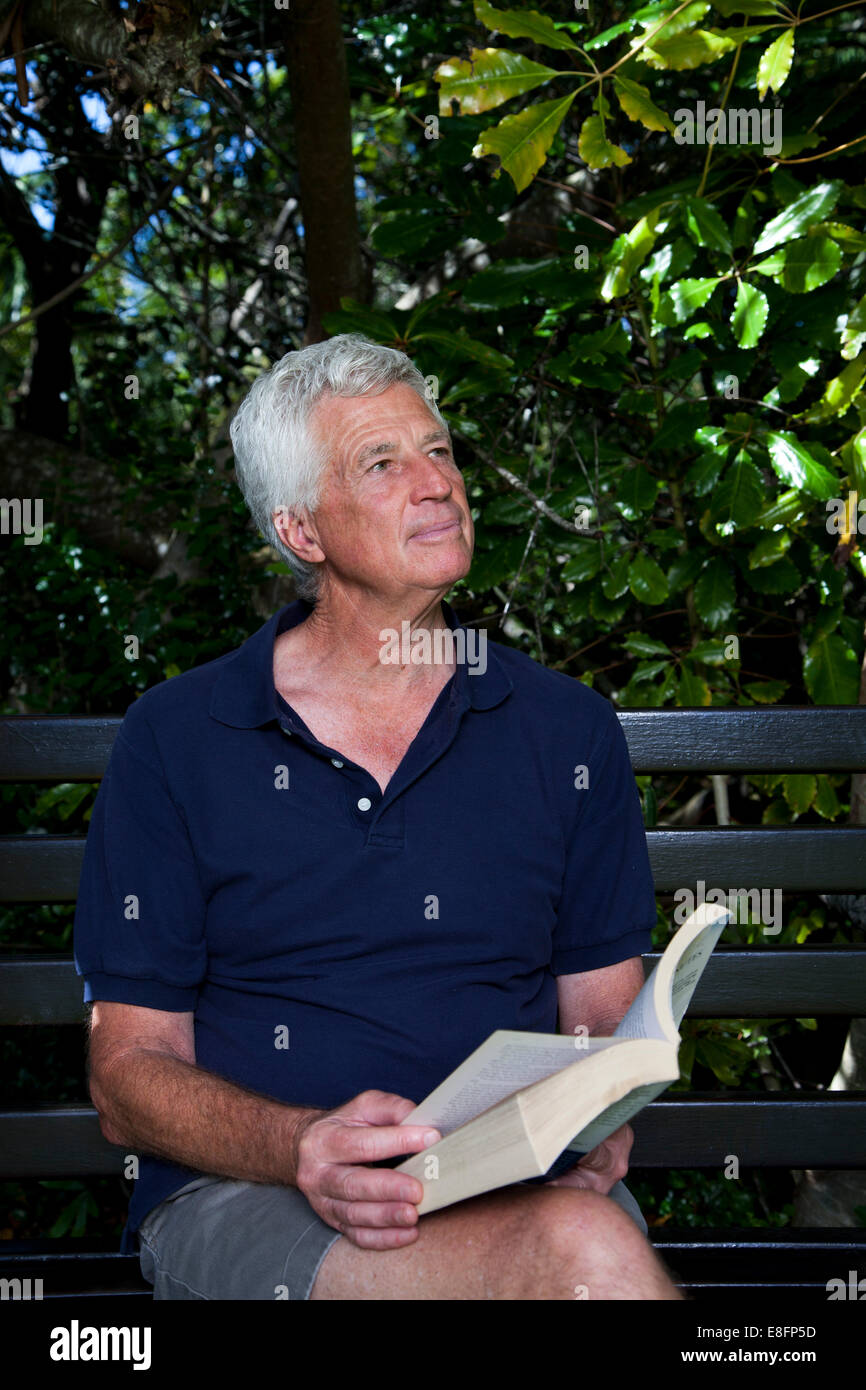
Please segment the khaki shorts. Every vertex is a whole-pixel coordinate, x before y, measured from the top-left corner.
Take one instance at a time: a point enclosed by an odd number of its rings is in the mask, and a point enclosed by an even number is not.
[[[189,1300],[308,1300],[319,1268],[329,1248],[343,1236],[319,1218],[301,1192],[294,1187],[260,1184],[219,1177],[201,1177],[186,1185],[149,1212],[138,1230],[142,1276],[154,1286],[154,1299]],[[636,1200],[621,1181],[608,1194],[632,1217],[646,1236],[648,1230]]]

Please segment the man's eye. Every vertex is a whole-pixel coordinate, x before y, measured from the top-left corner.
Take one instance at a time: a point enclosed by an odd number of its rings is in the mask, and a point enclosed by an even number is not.
[[[380,460],[373,464],[368,471],[372,471],[380,467],[384,467],[388,465],[391,461],[386,459],[387,460]]]

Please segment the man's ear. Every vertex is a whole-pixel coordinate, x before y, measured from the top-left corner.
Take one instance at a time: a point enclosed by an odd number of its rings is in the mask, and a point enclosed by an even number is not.
[[[286,507],[281,507],[272,514],[274,527],[282,542],[302,560],[311,563],[321,563],[325,558],[325,554],[319,542],[313,521],[303,509],[297,513]]]

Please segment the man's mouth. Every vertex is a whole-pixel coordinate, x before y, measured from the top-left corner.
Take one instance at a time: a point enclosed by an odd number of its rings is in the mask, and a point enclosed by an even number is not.
[[[451,519],[425,528],[413,534],[412,539],[435,539],[456,529],[460,528],[460,518],[453,518]]]

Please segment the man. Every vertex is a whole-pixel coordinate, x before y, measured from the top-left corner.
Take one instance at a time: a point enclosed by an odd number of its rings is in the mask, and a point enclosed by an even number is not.
[[[293,568],[300,595],[237,650],[148,691],[128,710],[92,815],[77,910],[76,961],[92,1011],[89,1083],[105,1137],[141,1157],[123,1248],[140,1244],[142,1268],[160,1298],[544,1299],[681,1297],[648,1243],[639,1208],[622,1183],[633,1135],[627,1125],[563,1176],[542,1185],[516,1184],[418,1218],[422,1184],[389,1168],[440,1137],[402,1120],[494,1029],[610,1033],[641,985],[655,907],[639,804],[623,735],[611,706],[587,687],[496,643],[472,671],[441,638],[460,627],[443,594],[470,569],[474,535],[469,503],[445,423],[404,354],[345,335],[289,354],[255,382],[231,426],[239,479],[255,521]],[[387,635],[440,638],[440,663],[386,660]]]

